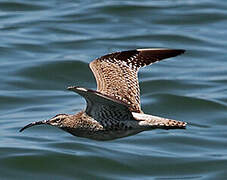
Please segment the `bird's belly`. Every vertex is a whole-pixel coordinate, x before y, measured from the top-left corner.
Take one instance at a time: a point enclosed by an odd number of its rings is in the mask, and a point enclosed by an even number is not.
[[[95,140],[103,141],[107,140],[111,140],[119,138],[128,137],[126,136],[134,135],[140,132],[144,131],[144,129],[133,129],[129,130],[108,130],[90,131],[67,131],[70,133],[75,136],[87,138]]]
[[[85,128],[81,129],[76,128],[72,128],[62,129],[64,130],[75,136],[87,138],[91,139],[98,140],[102,141],[115,139],[124,137],[136,134],[146,129],[139,127],[137,122],[136,121],[132,124],[131,122],[118,126],[110,125],[112,126],[107,126],[102,128],[96,129]],[[135,123],[137,124],[134,124]]]

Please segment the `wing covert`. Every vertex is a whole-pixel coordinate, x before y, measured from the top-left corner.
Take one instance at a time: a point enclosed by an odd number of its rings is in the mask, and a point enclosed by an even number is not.
[[[79,87],[73,86],[74,87],[69,87],[68,90],[71,90],[75,92],[84,97],[87,103],[87,106],[85,112],[96,120],[99,121],[105,121],[110,120],[115,121],[134,120],[133,116],[127,104],[110,96],[104,95],[102,93],[95,91]]]
[[[138,80],[138,72],[139,68],[153,63],[161,60],[167,58],[173,57],[178,55],[184,53],[184,50],[178,49],[159,49],[156,48],[152,49],[140,49],[127,51],[117,52],[105,55],[92,61],[89,65],[96,79],[97,83],[97,91],[109,96],[111,96],[128,104],[130,111],[135,112],[142,113],[140,102],[140,92]]]

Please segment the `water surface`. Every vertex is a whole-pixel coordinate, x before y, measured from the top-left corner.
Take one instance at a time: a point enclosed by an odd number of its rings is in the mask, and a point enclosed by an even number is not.
[[[80,1],[39,1],[17,0],[11,1],[1,0],[0,5],[0,135],[0,179],[122,179],[226,179],[227,155],[227,118],[227,86],[227,57],[226,53],[227,41],[226,31],[227,27],[227,3],[221,0],[215,1],[207,0],[199,1],[195,0],[183,1],[172,0],[158,1],[143,0],[139,1],[92,1],[88,0]],[[88,66],[89,62],[95,58],[110,52],[144,47],[159,47],[180,48],[188,50],[184,55],[157,63],[141,70],[139,74],[141,90],[141,98],[143,111],[147,113],[188,122],[188,128],[184,130],[160,130],[148,131],[132,136],[111,141],[99,142],[82,138],[74,137],[56,128],[44,126],[38,126],[19,133],[19,129],[28,123],[49,118],[59,113],[74,113],[86,106],[84,100],[78,95],[66,90],[66,86],[75,85],[96,89],[96,82]]]

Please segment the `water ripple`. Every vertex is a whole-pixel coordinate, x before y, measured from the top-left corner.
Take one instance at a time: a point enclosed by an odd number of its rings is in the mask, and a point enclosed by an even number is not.
[[[0,95],[0,136],[0,173],[2,179],[67,179],[186,179],[226,179],[226,136],[227,118],[226,109],[227,104],[226,91],[226,43],[227,39],[226,32],[226,1],[197,0],[181,1],[164,0],[160,1],[151,1],[147,0],[137,1],[128,0],[124,1],[113,0],[107,1],[40,1],[16,0],[11,2],[3,0],[0,4],[0,34],[1,38],[0,49],[0,80],[1,84]],[[91,60],[109,52],[146,47],[159,47],[180,48],[188,50],[184,55],[167,60],[142,69],[139,74],[140,79],[142,108],[147,113],[189,122],[186,130],[155,130],[143,132],[133,136],[106,142],[98,142],[73,136],[50,126],[38,126],[21,133],[17,131],[26,124],[31,122],[50,118],[59,113],[75,113],[85,107],[85,101],[79,96],[64,89],[70,85],[77,85],[95,89],[96,83],[88,65]]]

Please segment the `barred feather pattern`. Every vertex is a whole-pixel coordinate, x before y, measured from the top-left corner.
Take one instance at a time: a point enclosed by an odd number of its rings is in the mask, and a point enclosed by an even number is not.
[[[108,54],[99,58],[95,60],[90,63],[90,67],[96,79],[97,83],[97,91],[107,95],[111,96],[128,104],[130,109],[130,111],[134,112],[143,113],[141,109],[140,102],[140,91],[138,79],[138,74],[139,68],[153,63],[169,57],[173,57],[178,55],[184,52],[183,50],[159,49],[139,49],[137,50],[125,51]]]

